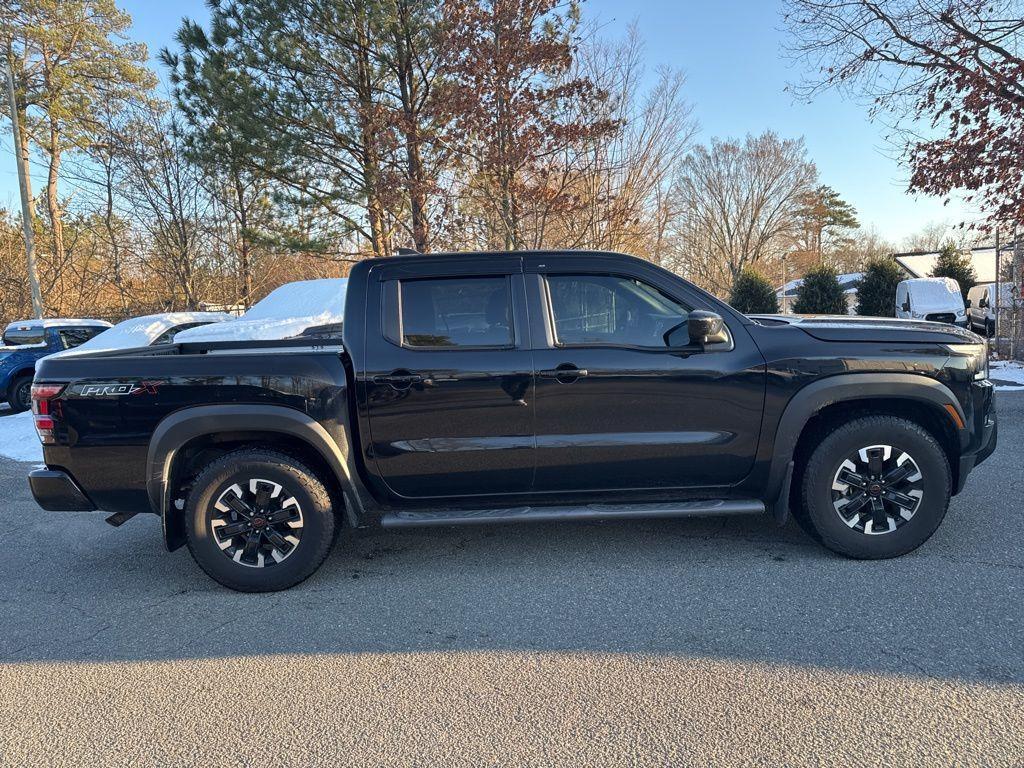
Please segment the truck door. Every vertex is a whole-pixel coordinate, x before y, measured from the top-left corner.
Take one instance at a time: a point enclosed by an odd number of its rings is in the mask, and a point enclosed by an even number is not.
[[[698,352],[668,346],[666,332],[684,322],[690,309],[713,309],[699,293],[655,269],[603,259],[526,257],[526,272],[537,378],[536,389],[537,466],[534,491],[545,492],[687,488],[729,485],[741,481],[752,469],[759,438],[765,388],[764,360],[740,321],[727,317],[731,339],[723,348]]]
[[[358,381],[360,407],[364,409],[369,425],[366,462],[390,495],[411,499],[521,493],[531,489],[534,466],[534,381],[521,258],[497,256],[485,259],[448,260],[431,265],[427,256],[370,270],[368,281],[365,358]]]

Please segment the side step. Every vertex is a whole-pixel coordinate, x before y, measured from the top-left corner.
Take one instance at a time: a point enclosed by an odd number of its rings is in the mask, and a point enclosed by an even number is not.
[[[523,507],[469,510],[435,509],[405,510],[386,513],[381,519],[381,525],[388,528],[434,526],[474,525],[495,523],[666,518],[762,514],[767,510],[761,500],[701,500],[664,503],[627,504],[600,504]]]

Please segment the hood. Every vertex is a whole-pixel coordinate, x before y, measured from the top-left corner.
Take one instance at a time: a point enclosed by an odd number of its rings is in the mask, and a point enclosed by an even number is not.
[[[834,316],[752,315],[751,319],[760,324],[768,326],[784,324],[797,327],[814,338],[825,341],[860,342],[938,343],[965,343],[978,344],[983,343],[982,338],[967,330],[945,323],[877,317]]]
[[[0,346],[0,360],[13,354],[19,351],[45,349],[48,345],[44,342],[40,343],[16,345],[8,345]]]

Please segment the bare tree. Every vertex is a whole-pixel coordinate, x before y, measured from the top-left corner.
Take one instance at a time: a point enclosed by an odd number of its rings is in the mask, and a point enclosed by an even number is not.
[[[803,140],[783,140],[770,131],[759,136],[749,136],[743,141],[713,139],[709,146],[699,146],[686,158],[675,191],[680,214],[676,226],[677,244],[691,263],[696,278],[713,290],[727,292],[744,267],[780,256],[796,234],[800,202],[817,181],[817,169],[807,158]]]
[[[989,212],[993,221],[1024,221],[1024,2],[1020,0],[786,0],[784,20],[791,34],[791,54],[807,68],[805,79],[794,87],[797,93],[808,98],[825,89],[837,89],[867,101],[872,116],[884,114],[894,119],[895,136],[911,165],[910,190],[947,197],[953,190],[968,190]]]
[[[161,105],[144,105],[136,112],[119,153],[129,172],[124,192],[132,203],[136,214],[136,223],[152,241],[152,258],[149,266],[153,271],[163,275],[173,292],[169,303],[176,308],[196,309],[200,298],[203,222],[209,212],[210,202],[203,190],[197,168],[188,161],[179,125],[173,113]]]
[[[673,216],[670,191],[675,176],[697,129],[690,105],[683,99],[684,75],[678,70],[660,68],[654,86],[644,91],[643,45],[634,26],[621,43],[592,40],[580,48],[571,77],[585,76],[607,97],[601,104],[585,103],[575,107],[590,110],[603,107],[602,119],[615,129],[594,136],[580,147],[569,148],[545,168],[547,185],[557,188],[558,194],[537,198],[542,203],[532,221],[533,247],[562,247],[624,250],[659,262],[669,219]],[[571,204],[560,211],[548,210],[547,199],[570,200]]]

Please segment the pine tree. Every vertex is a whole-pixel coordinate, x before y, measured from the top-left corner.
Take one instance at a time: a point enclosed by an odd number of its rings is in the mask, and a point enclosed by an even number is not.
[[[969,289],[978,281],[969,253],[961,251],[951,242],[947,242],[941,249],[931,274],[932,277],[948,277],[957,281],[964,299],[966,300]]]
[[[856,311],[858,315],[889,317],[894,316],[896,287],[905,277],[894,260],[883,257],[877,257],[869,260],[864,264],[863,277],[858,286],[858,300]]]
[[[754,269],[748,267],[743,269],[734,284],[729,299],[729,304],[738,311],[745,314],[771,314],[780,312],[778,302],[774,289],[767,279]]]
[[[803,231],[802,246],[804,251],[814,255],[817,262],[821,262],[825,252],[849,243],[848,233],[860,226],[854,207],[840,197],[837,191],[826,185],[819,185],[801,197],[797,218]]]
[[[804,276],[803,281],[797,290],[797,295],[793,307],[793,311],[798,314],[846,314],[847,310],[844,292],[838,280],[838,275],[834,268],[825,265],[821,265],[813,269]]]

